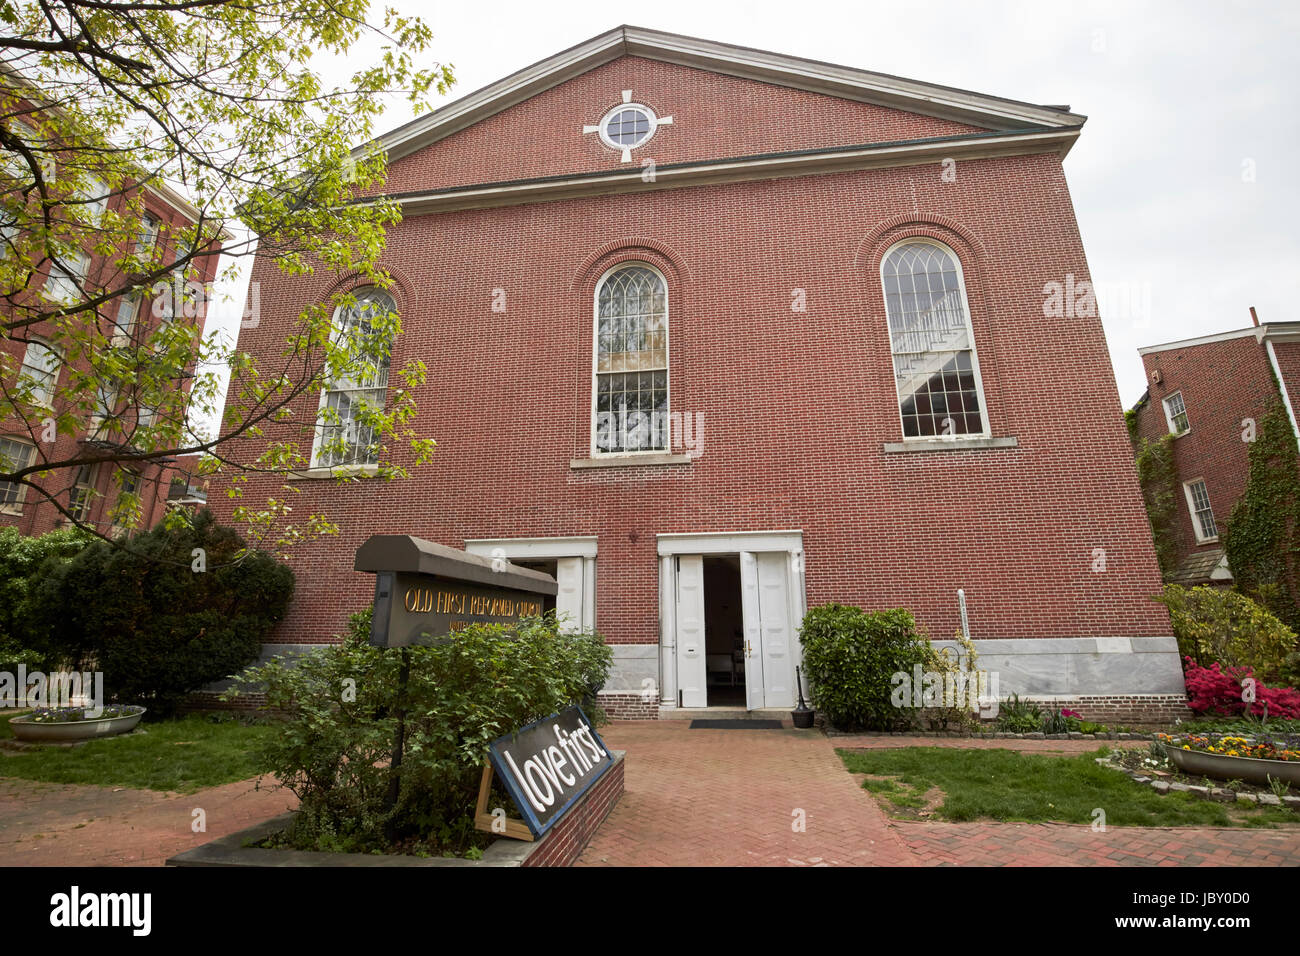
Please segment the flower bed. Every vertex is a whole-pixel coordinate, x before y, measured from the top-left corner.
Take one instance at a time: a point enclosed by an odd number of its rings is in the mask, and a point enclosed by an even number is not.
[[[1200,734],[1168,735],[1160,734],[1159,738],[1169,758],[1181,771],[1224,780],[1243,780],[1266,785],[1274,780],[1300,787],[1300,738],[1289,735],[1284,736],[1258,735],[1250,737],[1228,734]]]

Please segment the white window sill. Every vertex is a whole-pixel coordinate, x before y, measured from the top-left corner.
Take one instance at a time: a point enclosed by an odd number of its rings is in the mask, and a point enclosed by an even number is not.
[[[305,471],[291,472],[285,476],[286,480],[312,480],[333,479],[353,477],[372,477],[378,475],[379,467],[376,463],[375,465],[353,466],[340,466],[332,468],[312,468]]]
[[[953,438],[913,438],[905,439],[901,442],[887,442],[883,444],[883,451],[888,454],[893,453],[925,452],[936,451],[965,451],[969,450],[1011,448],[1018,447],[1018,439],[1012,435],[1003,437]]]
[[[613,467],[635,467],[690,464],[694,459],[690,454],[677,454],[662,452],[645,452],[641,453],[614,454],[585,459],[571,459],[570,469],[608,468]]]

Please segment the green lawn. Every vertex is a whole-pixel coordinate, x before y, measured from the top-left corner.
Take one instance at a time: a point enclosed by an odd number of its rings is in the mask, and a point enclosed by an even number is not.
[[[59,783],[88,784],[186,793],[255,776],[262,771],[254,755],[260,740],[274,729],[265,725],[245,725],[230,719],[216,721],[197,715],[154,723],[140,723],[138,733],[92,741],[77,747],[45,747],[17,752],[9,750],[0,751],[0,776]],[[8,722],[10,715],[0,716],[0,737],[13,737]]]
[[[1281,823],[1300,824],[1300,815],[1282,808],[1248,808],[1202,800],[1180,792],[1161,795],[1114,770],[1096,765],[1094,758],[1104,751],[1068,756],[1050,756],[1012,751],[916,747],[901,749],[864,751],[838,750],[849,771],[885,779],[867,780],[864,786],[883,799],[899,816],[916,817],[916,810],[926,804],[921,795],[934,786],[944,794],[932,817],[952,821],[993,821],[1093,823],[1095,808],[1103,809],[1107,826],[1264,826]]]

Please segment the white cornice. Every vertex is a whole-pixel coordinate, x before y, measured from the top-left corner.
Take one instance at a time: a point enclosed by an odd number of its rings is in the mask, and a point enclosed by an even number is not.
[[[1154,345],[1137,349],[1140,356],[1253,336],[1261,344],[1266,341],[1283,342],[1300,341],[1300,322],[1287,322],[1285,323],[1266,323],[1256,326],[1220,333]]]
[[[994,130],[1081,126],[1087,117],[1056,108],[1026,103],[833,64],[630,26],[620,26],[514,73],[384,135],[376,141],[391,162],[621,56],[632,55],[966,123]],[[358,156],[366,147],[353,151]]]
[[[511,183],[502,183],[388,197],[401,203],[404,215],[427,215],[467,209],[564,200],[596,195],[641,192],[706,185],[936,163],[951,157],[966,160],[1049,152],[1064,156],[1079,134],[1078,128],[1036,132],[1018,133],[964,140],[939,140],[835,150],[781,154],[658,168],[652,181],[645,181],[641,169],[600,176],[585,175]]]

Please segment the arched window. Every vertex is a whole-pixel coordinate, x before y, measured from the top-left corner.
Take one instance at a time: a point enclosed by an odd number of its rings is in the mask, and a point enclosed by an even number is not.
[[[986,436],[987,428],[981,384],[960,262],[952,250],[935,240],[919,239],[898,243],[887,252],[882,261],[882,276],[899,404],[904,437]]]
[[[595,310],[594,414],[594,450],[598,453],[618,453],[667,450],[669,441],[668,396],[668,312],[666,283],[659,271],[642,264],[627,264],[609,272],[597,286]]]
[[[322,393],[312,461],[313,466],[325,468],[377,464],[380,450],[378,429],[368,420],[375,410],[382,411],[385,404],[392,341],[387,337],[385,318],[396,312],[395,300],[386,292],[374,287],[354,292],[355,305],[339,306],[335,313],[333,338],[338,360],[331,365],[328,384]]]

